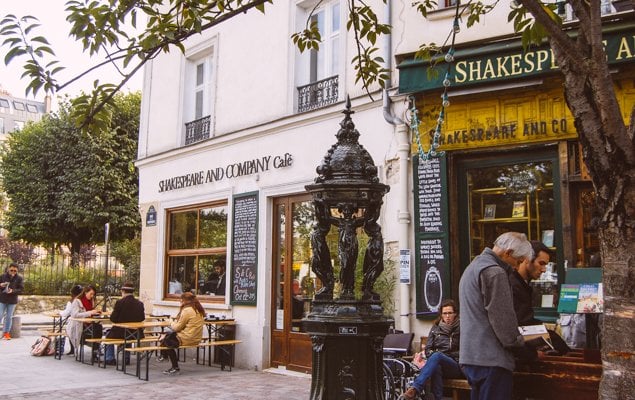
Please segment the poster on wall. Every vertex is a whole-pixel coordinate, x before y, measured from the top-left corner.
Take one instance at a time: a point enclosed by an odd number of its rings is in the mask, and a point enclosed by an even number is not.
[[[232,229],[231,283],[230,288],[231,292],[230,303],[234,305],[256,305],[257,299],[257,279],[258,275],[257,266],[258,228],[258,192],[253,192],[233,196]]]
[[[420,318],[435,318],[444,297],[449,297],[450,280],[449,259],[448,230],[446,158],[442,156],[420,164],[418,157],[415,157],[414,164],[415,212],[416,216],[415,233],[416,255],[415,259],[416,277],[416,315]]]

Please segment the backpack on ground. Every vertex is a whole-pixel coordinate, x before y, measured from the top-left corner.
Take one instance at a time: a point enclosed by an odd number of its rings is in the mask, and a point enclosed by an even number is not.
[[[30,353],[33,356],[49,356],[55,354],[55,349],[52,341],[49,337],[45,336],[40,336],[35,342],[32,346]]]

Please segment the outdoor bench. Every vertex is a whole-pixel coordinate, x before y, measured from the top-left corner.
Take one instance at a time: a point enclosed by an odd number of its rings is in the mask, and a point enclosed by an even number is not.
[[[84,343],[89,344],[98,343],[103,346],[110,345],[117,345],[118,347],[116,357],[116,368],[119,369],[119,356],[120,350],[119,346],[122,346],[126,344],[133,345],[137,342],[129,341],[125,341],[124,339],[114,338],[87,338],[89,339],[84,339]],[[140,339],[138,343],[151,343],[159,341],[159,336],[147,336]],[[91,365],[94,364],[95,352],[94,347],[91,351]],[[105,359],[102,366],[101,358],[99,358],[98,363],[98,367],[106,368]]]
[[[164,350],[170,350],[170,347],[160,346],[142,346],[144,347],[126,348],[125,351],[130,353],[137,354],[138,358],[137,367],[137,375],[139,379],[142,379],[140,370],[141,360],[145,360],[145,380],[149,381],[149,363],[152,353]],[[217,346],[228,354],[230,354],[228,347],[233,347],[243,341],[240,340],[217,340],[213,341],[205,341],[195,345],[180,346],[174,349],[175,350],[197,349],[197,364],[200,364],[199,359],[199,349],[206,349],[212,347]],[[224,370],[225,366],[223,362],[221,362],[221,369]],[[203,364],[205,364],[205,352],[203,352]],[[229,371],[231,371],[231,362],[229,365]],[[211,358],[208,363],[211,367]]]
[[[548,356],[536,362],[519,365],[518,370],[513,373],[513,384],[515,396],[519,398],[539,398],[543,400],[561,400],[565,398],[573,398],[577,400],[596,400],[598,396],[598,391],[602,373],[602,365],[597,363],[589,363],[585,358],[574,353],[566,356]],[[451,391],[453,400],[461,399],[462,394],[466,394],[466,398],[471,389],[466,379],[444,379],[444,388]]]

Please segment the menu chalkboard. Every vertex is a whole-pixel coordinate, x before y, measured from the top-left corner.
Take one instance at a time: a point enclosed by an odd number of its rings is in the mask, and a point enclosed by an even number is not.
[[[447,218],[447,198],[446,161],[444,155],[424,162],[415,157],[414,168],[415,201],[416,225],[415,229],[417,278],[416,283],[417,303],[417,314],[426,318],[434,314],[438,311],[443,298],[449,290],[449,261],[449,255]]]
[[[442,188],[441,169],[439,159],[433,159],[424,164],[419,164],[417,177],[418,181],[419,223],[419,228],[421,232],[442,232],[443,223],[441,210],[442,200]]]
[[[257,256],[258,234],[257,230],[258,224],[258,191],[234,196],[233,200],[232,237],[232,255],[231,304],[256,305],[257,287]]]

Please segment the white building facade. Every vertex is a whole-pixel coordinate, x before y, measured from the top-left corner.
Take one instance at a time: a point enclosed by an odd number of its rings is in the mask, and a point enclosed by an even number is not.
[[[185,55],[175,51],[153,60],[145,69],[139,145],[140,209],[143,221],[140,297],[152,311],[177,314],[179,291],[194,290],[209,314],[236,319],[236,337],[243,341],[235,353],[236,366],[247,368],[285,367],[302,371],[310,371],[311,352],[309,339],[298,322],[310,308],[310,299],[319,285],[309,268],[310,250],[308,239],[313,221],[309,198],[303,188],[317,177],[316,168],[335,141],[346,96],[351,96],[354,123],[361,135],[359,141],[372,155],[382,181],[393,186],[386,200],[381,221],[387,246],[398,249],[396,190],[399,178],[394,126],[385,121],[380,87],[371,87],[372,101],[356,81],[351,60],[357,50],[351,33],[346,32],[346,2],[326,1],[317,8],[314,18],[324,31],[322,51],[301,53],[292,45],[291,34],[304,28],[308,16],[316,3],[293,1],[267,6],[266,15],[250,11],[187,40]],[[218,278],[213,272],[215,265],[225,264],[226,276]],[[382,18],[387,17],[387,7],[376,1]]]
[[[385,277],[395,283],[390,295],[395,328],[426,336],[442,298],[458,298],[458,281],[465,266],[501,232],[514,229],[543,242],[551,234],[549,245],[556,253],[556,283],[563,283],[565,266],[586,266],[597,248],[597,238],[587,233],[594,190],[582,164],[573,121],[565,105],[559,72],[550,66],[548,47],[526,55],[507,21],[508,8],[503,3],[469,30],[463,17],[455,41],[457,82],[453,82],[440,150],[446,151],[432,172],[421,168],[405,112],[413,99],[420,115],[435,118],[444,88],[426,74],[426,65],[412,58],[423,42],[447,46],[456,11],[450,0],[423,19],[407,1],[369,1],[382,21],[393,25],[393,33],[378,44],[392,74],[387,96],[376,86],[370,88],[371,99],[356,81],[351,59],[357,54],[353,34],[346,31],[347,6],[345,1],[324,1],[315,9],[314,18],[323,33],[321,51],[300,54],[289,37],[303,28],[317,0],[267,4],[266,15],[249,11],[187,40],[184,54],[176,51],[156,57],[145,69],[137,167],[140,179],[139,204],[142,219],[141,298],[149,310],[177,314],[179,292],[193,290],[209,314],[236,319],[236,337],[243,342],[236,348],[235,361],[239,368],[281,367],[308,372],[311,367],[311,345],[299,321],[310,309],[310,299],[320,285],[309,268],[310,254],[309,236],[313,221],[310,200],[304,189],[317,175],[315,169],[336,139],[346,96],[350,96],[360,143],[368,150],[378,168],[380,181],[390,186],[380,217],[390,274]],[[627,48],[615,60],[615,78],[623,82],[617,91],[622,105],[632,105],[635,98],[629,63],[635,58],[635,49]],[[558,292],[550,282],[541,282],[535,310],[547,320],[555,321]],[[607,32],[607,42],[629,47],[632,15],[630,11]],[[513,67],[499,66],[498,74],[484,69],[493,60],[530,60],[523,73],[504,74]],[[539,186],[506,188],[500,182],[518,182],[540,170]],[[424,120],[419,132],[427,149],[429,127]],[[400,249],[406,254],[400,263]]]

